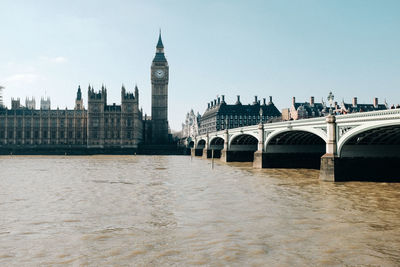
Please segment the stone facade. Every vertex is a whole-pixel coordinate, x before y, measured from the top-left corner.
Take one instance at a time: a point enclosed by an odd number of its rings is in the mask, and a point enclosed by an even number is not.
[[[88,93],[88,110],[84,109],[82,103],[81,90],[79,86],[77,95],[75,109],[71,110],[53,109],[34,109],[21,106],[18,99],[13,101],[11,109],[3,108],[0,109],[0,148],[54,148],[90,148],[94,147],[101,148],[136,148],[142,139],[142,126],[141,113],[138,109],[138,91],[135,87],[135,94],[125,92],[124,86],[121,91],[121,96],[122,100],[121,105],[107,105],[107,91],[104,86],[100,92],[95,92],[93,88],[89,86]],[[42,108],[51,103],[46,98],[46,105],[41,105]]]
[[[200,134],[204,134],[218,131],[229,128],[228,129],[258,124],[260,121],[260,110],[262,110],[262,122],[269,122],[280,119],[281,114],[272,101],[272,96],[267,104],[265,97],[262,104],[255,96],[255,100],[252,104],[244,105],[240,102],[240,96],[237,96],[237,100],[235,104],[227,104],[223,95],[222,94],[222,99],[220,98],[214,100],[209,103],[207,109],[201,117],[200,128],[199,130]]]

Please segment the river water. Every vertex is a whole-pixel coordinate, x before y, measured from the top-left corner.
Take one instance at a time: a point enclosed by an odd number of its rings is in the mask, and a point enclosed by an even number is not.
[[[317,170],[252,169],[248,163],[223,164],[217,161],[213,170],[210,160],[180,156],[96,156],[84,157],[8,156],[0,158],[0,266],[7,266],[174,266],[206,265],[213,266],[400,266],[400,183],[347,182],[343,183],[320,182]]]

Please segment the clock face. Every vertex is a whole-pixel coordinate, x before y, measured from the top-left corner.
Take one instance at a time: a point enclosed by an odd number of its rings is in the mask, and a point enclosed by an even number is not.
[[[160,69],[156,70],[155,71],[155,75],[157,78],[161,78],[164,77],[164,71]]]

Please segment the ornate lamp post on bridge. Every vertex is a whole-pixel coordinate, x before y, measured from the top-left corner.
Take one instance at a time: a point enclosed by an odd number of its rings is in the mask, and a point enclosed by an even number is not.
[[[262,168],[263,166],[264,140],[264,132],[263,117],[262,119],[263,114],[263,110],[260,106],[260,110],[259,112],[260,118],[258,128],[258,144],[257,151],[254,152],[254,156],[253,165],[254,168]]]
[[[327,98],[330,105],[329,114],[326,118],[327,135],[326,144],[326,153],[321,157],[320,170],[320,179],[326,181],[335,181],[336,170],[336,165],[338,165],[337,149],[336,130],[336,118],[332,111],[334,96],[331,91]]]
[[[328,101],[330,105],[329,114],[332,115],[333,113],[332,107],[334,103],[334,96],[331,91],[330,93],[329,91],[329,94],[327,98]]]

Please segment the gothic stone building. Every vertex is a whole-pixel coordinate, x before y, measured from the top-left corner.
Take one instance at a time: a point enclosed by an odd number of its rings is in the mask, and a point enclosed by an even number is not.
[[[156,49],[156,53],[151,66],[152,100],[152,115],[151,120],[143,119],[143,115],[139,107],[139,92],[136,86],[134,93],[128,93],[122,85],[121,94],[121,105],[107,105],[107,89],[103,86],[100,91],[95,91],[93,87],[88,88],[88,109],[84,110],[81,88],[78,89],[74,110],[62,109],[51,110],[50,105],[50,99],[41,99],[40,109],[36,109],[34,99],[26,99],[25,107],[21,106],[19,99],[13,99],[10,110],[0,104],[0,152],[9,151],[20,149],[32,151],[43,149],[51,151],[76,150],[82,149],[102,152],[128,150],[137,149],[140,143],[167,144],[169,140],[168,113],[168,92],[169,66],[164,54],[164,48],[160,33]]]
[[[11,109],[4,108],[0,109],[0,148],[6,149],[46,149],[56,151],[58,150],[78,148],[82,149],[95,148],[101,149],[124,148],[136,148],[142,139],[142,115],[138,108],[138,90],[136,86],[135,93],[127,93],[124,87],[122,87],[121,94],[121,105],[107,105],[107,90],[104,86],[98,93],[89,85],[88,94],[88,109],[84,110],[81,88],[78,89],[75,106],[74,110],[62,109],[43,109],[42,105],[40,110],[21,106],[18,100],[13,100],[13,104]]]
[[[272,101],[272,96],[267,104],[264,97],[262,105],[255,95],[255,100],[252,104],[244,105],[240,102],[240,96],[237,96],[237,100],[235,104],[226,104],[224,94],[221,98],[215,99],[209,103],[207,109],[201,117],[199,133],[204,134],[226,129],[258,124],[260,121],[260,108],[262,111],[262,116],[261,120],[264,122],[269,122],[280,118],[281,114]]]

